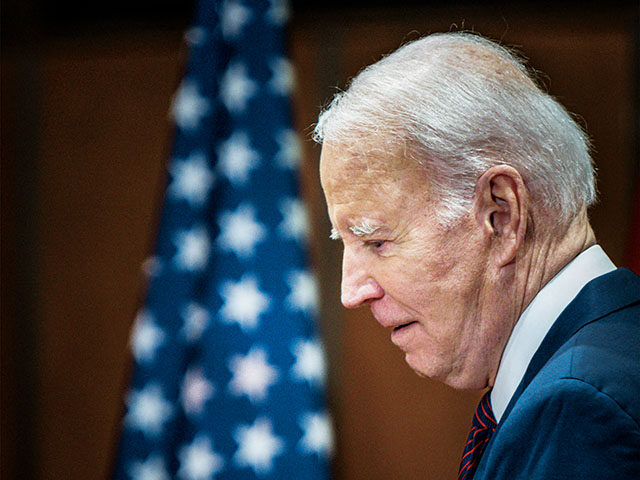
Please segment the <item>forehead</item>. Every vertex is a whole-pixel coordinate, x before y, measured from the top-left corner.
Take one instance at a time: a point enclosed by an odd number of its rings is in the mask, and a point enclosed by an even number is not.
[[[357,191],[370,194],[378,193],[392,196],[406,194],[410,192],[426,192],[428,184],[425,170],[414,161],[408,160],[400,153],[383,154],[375,152],[367,154],[355,154],[348,149],[324,144],[322,150],[320,168],[321,182],[326,195],[336,201],[340,201],[340,197],[351,196]]]

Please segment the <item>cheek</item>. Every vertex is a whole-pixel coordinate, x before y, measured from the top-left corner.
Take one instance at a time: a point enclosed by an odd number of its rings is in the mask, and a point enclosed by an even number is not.
[[[475,275],[462,265],[453,262],[439,261],[423,267],[423,269],[406,276],[405,289],[401,294],[404,301],[414,312],[422,324],[426,334],[432,341],[444,349],[451,348],[459,343],[465,336],[465,332],[473,328],[472,324],[476,315],[481,284]]]

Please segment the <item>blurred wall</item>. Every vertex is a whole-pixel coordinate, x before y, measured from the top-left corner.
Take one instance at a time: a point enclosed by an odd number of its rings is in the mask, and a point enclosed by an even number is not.
[[[128,332],[145,284],[139,267],[152,248],[157,209],[165,179],[164,167],[171,140],[167,112],[184,58],[180,28],[147,25],[32,37],[31,42],[3,45],[2,117],[2,478],[67,479],[105,478],[110,466],[128,368]],[[637,168],[638,95],[638,6],[577,8],[573,6],[546,8],[492,6],[480,8],[453,7],[374,9],[299,7],[291,29],[291,53],[299,73],[295,109],[299,130],[307,136],[321,106],[363,67],[404,42],[429,32],[450,30],[452,24],[489,35],[526,53],[550,90],[585,123],[595,145],[601,201],[591,214],[598,238],[615,262],[621,264],[629,225],[634,172]],[[329,227],[317,176],[319,148],[306,141],[303,184],[313,217],[312,257],[322,279],[323,325],[330,355],[331,399],[338,434],[337,479],[430,479],[453,478],[478,394],[456,391],[414,375],[367,311],[344,312],[339,305],[340,247],[327,239]]]
[[[46,41],[31,53],[32,85],[24,85],[21,78],[9,78],[2,95],[12,96],[16,104],[3,106],[3,125],[17,114],[28,113],[30,118],[21,120],[32,128],[11,132],[22,142],[10,156],[3,155],[3,179],[12,197],[2,207],[15,217],[7,224],[20,224],[21,235],[8,239],[15,246],[3,245],[3,269],[10,269],[3,281],[3,299],[10,302],[2,322],[10,332],[2,336],[3,348],[12,351],[13,365],[3,363],[3,409],[14,404],[21,415],[14,426],[21,438],[3,434],[3,450],[17,449],[19,468],[28,468],[37,479],[73,479],[104,478],[108,468],[128,363],[128,332],[143,286],[140,266],[153,241],[156,209],[164,178],[163,170],[170,132],[167,119],[168,106],[178,78],[181,37],[179,30],[90,35]],[[26,102],[36,104],[32,112],[22,112],[23,96],[31,97]],[[6,384],[5,367],[13,369]],[[25,162],[25,150],[34,157]],[[25,59],[11,58],[17,65]],[[25,412],[23,402],[30,404]]]
[[[342,11],[338,14],[306,15],[295,24],[292,46],[299,75],[297,114],[301,131],[314,122],[320,106],[361,69],[405,42],[429,32],[463,28],[477,31],[515,47],[526,55],[548,89],[585,125],[593,141],[601,201],[590,214],[599,241],[617,264],[622,265],[628,234],[634,173],[637,169],[638,105],[638,42],[637,9],[596,9],[563,7],[561,3],[547,9],[520,7],[445,8]],[[338,420],[338,458],[336,470],[340,479],[427,479],[456,478],[461,448],[466,439],[470,420],[479,396],[473,393],[456,392],[435,382],[418,378],[404,363],[403,354],[390,343],[387,332],[379,327],[367,310],[341,311],[336,306],[339,298],[340,246],[327,240],[329,228],[316,175],[319,149],[307,142],[307,157],[314,165],[306,171],[310,178],[308,188],[316,220],[316,263],[323,265],[326,310],[325,322],[336,322],[325,326],[331,347],[340,346],[334,366],[338,383],[334,391],[334,412]]]

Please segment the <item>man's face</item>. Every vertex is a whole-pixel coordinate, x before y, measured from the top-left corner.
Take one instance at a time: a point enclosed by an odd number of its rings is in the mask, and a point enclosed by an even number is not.
[[[471,215],[449,230],[440,227],[434,215],[435,203],[430,197],[427,174],[419,166],[399,158],[354,157],[343,150],[324,145],[321,158],[321,181],[334,231],[340,236],[344,244],[342,287],[342,302],[348,309],[368,304],[378,323],[391,330],[391,341],[405,352],[406,361],[418,374],[437,379],[457,388],[483,388],[486,384],[494,355],[487,355],[487,343],[491,343],[493,323],[481,321],[485,300],[485,274],[488,258],[486,241],[474,226]]]

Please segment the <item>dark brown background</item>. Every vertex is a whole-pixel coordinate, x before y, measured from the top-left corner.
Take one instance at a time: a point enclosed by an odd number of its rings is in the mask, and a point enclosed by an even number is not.
[[[119,2],[89,11],[74,10],[70,3],[3,3],[2,106],[2,479],[106,479],[113,450],[128,367],[128,333],[143,287],[140,265],[152,246],[170,134],[166,113],[183,64],[182,32],[188,23],[190,3]],[[405,7],[347,8],[335,1],[314,7],[296,1],[290,35],[292,56],[299,74],[295,110],[298,127],[306,138],[321,106],[360,69],[406,41],[430,32],[461,28],[476,30],[524,51],[534,67],[544,72],[543,82],[585,125],[595,144],[601,202],[591,213],[600,243],[618,265],[624,263],[634,176],[637,172],[638,96],[638,3],[602,7],[564,3],[491,4],[484,7],[418,6],[419,2],[407,2]],[[457,463],[478,394],[459,392],[415,376],[366,311],[344,312],[339,306],[339,257],[338,245],[327,241],[328,225],[317,177],[318,147],[306,141],[302,182],[313,216],[312,259],[323,280],[322,326],[330,355],[330,398],[336,423],[338,450],[334,468],[337,479],[455,479]]]

